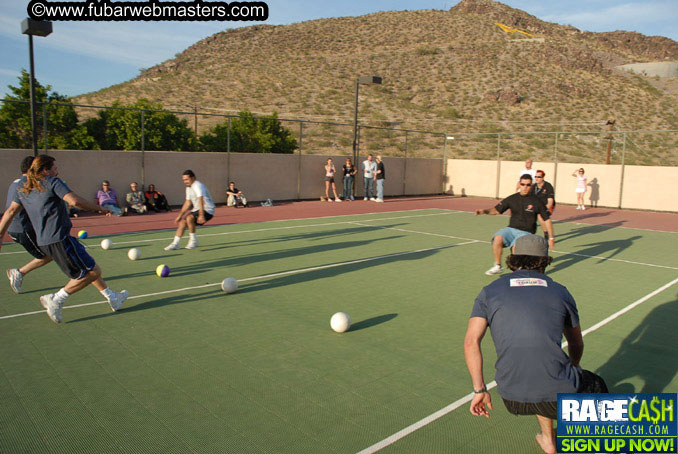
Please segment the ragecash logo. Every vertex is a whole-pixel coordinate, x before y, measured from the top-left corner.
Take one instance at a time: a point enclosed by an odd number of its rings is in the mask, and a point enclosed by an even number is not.
[[[565,453],[678,453],[678,428],[677,393],[661,393],[611,394],[558,394],[557,452]]]

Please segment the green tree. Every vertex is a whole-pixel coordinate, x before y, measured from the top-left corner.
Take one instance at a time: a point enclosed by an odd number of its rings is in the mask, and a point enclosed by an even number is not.
[[[193,139],[193,132],[187,125],[187,121],[169,112],[157,112],[163,108],[160,104],[154,104],[145,99],[141,99],[131,105],[124,106],[117,101],[113,103],[114,109],[99,110],[97,117],[87,120],[84,125],[88,135],[92,136],[102,149],[115,150],[141,150],[141,118],[143,109],[144,123],[144,146],[145,150],[187,151],[192,149]]]
[[[255,118],[250,111],[241,111],[237,118],[231,119],[230,150],[234,152],[257,153],[277,153],[292,154],[298,147],[297,142],[289,129],[283,127],[275,112],[270,116],[259,118]],[[214,152],[227,152],[228,132],[228,121],[224,121],[199,137],[200,150]]]
[[[35,86],[35,94],[37,106],[36,115],[36,130],[39,148],[44,148],[46,139],[48,148],[65,149],[96,149],[97,145],[92,137],[87,137],[85,130],[78,126],[78,116],[70,101],[67,97],[51,91],[51,85],[43,86],[36,79]],[[0,108],[0,147],[11,148],[32,148],[30,104],[30,75],[23,69],[17,86],[8,86],[12,94],[8,95],[3,99],[10,102],[4,102]],[[44,113],[47,118],[47,135],[44,130]]]

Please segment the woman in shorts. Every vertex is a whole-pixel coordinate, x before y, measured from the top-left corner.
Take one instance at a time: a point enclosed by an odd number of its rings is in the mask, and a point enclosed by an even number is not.
[[[331,185],[335,198],[335,202],[341,202],[341,200],[338,196],[335,182],[334,177],[336,170],[332,159],[328,157],[327,163],[325,166],[325,199],[329,202],[333,202],[329,195],[329,190]]]
[[[585,194],[587,190],[587,177],[583,168],[581,168],[572,174],[573,177],[576,177],[577,183],[575,190],[577,197],[577,210],[585,210],[585,204],[584,200]]]

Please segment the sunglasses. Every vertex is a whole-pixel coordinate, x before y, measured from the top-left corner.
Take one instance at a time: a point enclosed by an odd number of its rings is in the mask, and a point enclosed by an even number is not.
[[[527,186],[531,186],[531,184],[527,183],[528,184],[520,183],[520,186],[526,187]]]
[[[536,175],[535,178],[544,178],[544,176],[542,176]]]

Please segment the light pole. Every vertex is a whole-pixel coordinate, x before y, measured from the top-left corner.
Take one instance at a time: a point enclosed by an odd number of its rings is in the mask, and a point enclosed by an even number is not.
[[[38,21],[28,18],[22,20],[21,27],[22,34],[28,35],[29,41],[30,76],[30,102],[31,114],[32,136],[32,144],[34,156],[38,156],[37,143],[36,118],[35,81],[34,61],[33,50],[33,36],[47,36],[52,33],[52,23],[47,21]]]
[[[353,143],[353,162],[357,164],[357,136],[358,114],[358,102],[359,88],[360,84],[382,84],[382,78],[377,76],[363,76],[356,79],[355,90],[355,101],[354,120]]]

